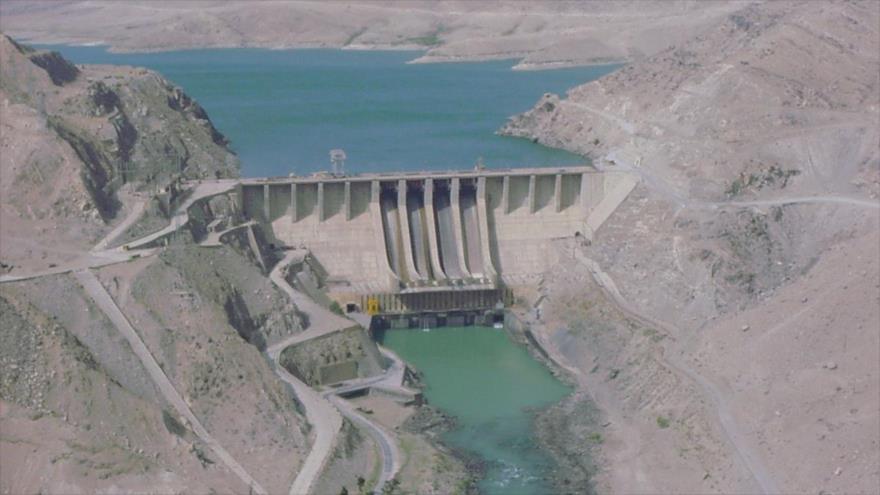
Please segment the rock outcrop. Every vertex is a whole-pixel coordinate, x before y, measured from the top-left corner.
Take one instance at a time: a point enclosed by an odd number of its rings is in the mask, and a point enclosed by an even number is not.
[[[205,111],[194,100],[156,73],[142,69],[100,66],[76,67],[56,53],[36,51],[1,36],[2,69],[0,73],[0,100],[3,106],[3,133],[0,142],[0,191],[3,207],[0,211],[0,257],[4,263],[15,265],[22,259],[42,256],[34,253],[42,248],[49,259],[53,248],[88,247],[126,213],[119,193],[154,195],[179,178],[238,176],[238,161],[222,134],[212,125]]]
[[[33,52],[28,54],[28,58],[36,65],[45,69],[50,78],[55,85],[60,86],[75,80],[80,72],[74,65],[66,60],[57,52]]]
[[[146,204],[132,230],[141,236],[166,225],[170,206],[165,189],[174,190],[180,178],[238,176],[238,161],[198,103],[156,73],[136,68],[71,65],[57,54],[36,52],[0,36],[0,100],[3,106],[0,163],[0,260],[12,274],[37,272],[60,265],[74,270],[85,269],[92,245],[142,201]],[[117,328],[70,273],[0,284],[0,428],[4,433],[0,446],[4,474],[0,479],[0,493],[136,493],[146,489],[159,493],[248,492],[248,488],[186,419],[170,404]],[[269,493],[287,493],[309,446],[306,422],[291,391],[277,377],[261,353],[265,344],[301,331],[301,320],[286,295],[278,291],[263,274],[248,243],[203,250],[192,241],[205,227],[197,221],[177,236],[174,246],[159,256],[92,270],[201,424]],[[199,220],[233,212],[227,198],[214,198],[195,208]]]

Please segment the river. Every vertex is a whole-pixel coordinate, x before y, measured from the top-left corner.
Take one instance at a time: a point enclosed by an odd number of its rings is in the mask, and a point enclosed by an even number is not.
[[[546,479],[553,461],[536,446],[533,436],[533,414],[539,409],[557,402],[570,392],[569,388],[557,380],[546,367],[534,360],[525,349],[510,340],[503,329],[476,327],[441,327],[426,332],[419,330],[386,330],[382,337],[383,343],[422,372],[426,387],[424,391],[430,404],[455,417],[459,427],[444,435],[444,441],[450,445],[476,455],[486,462],[486,473],[479,485],[482,494],[546,494],[555,491]]]

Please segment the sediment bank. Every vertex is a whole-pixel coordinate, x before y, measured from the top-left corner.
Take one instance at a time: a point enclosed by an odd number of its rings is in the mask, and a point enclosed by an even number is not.
[[[527,349],[535,360],[548,367],[556,378],[574,387],[574,391],[556,404],[535,412],[533,420],[534,439],[541,448],[552,456],[555,466],[548,475],[556,494],[596,494],[593,478],[598,470],[597,462],[600,446],[604,442],[599,409],[587,392],[579,384],[577,376],[555,359],[536,337],[534,332],[546,332],[541,322],[526,321],[526,310],[519,308],[505,312],[505,330],[512,340]],[[583,439],[578,442],[571,442],[572,438]]]

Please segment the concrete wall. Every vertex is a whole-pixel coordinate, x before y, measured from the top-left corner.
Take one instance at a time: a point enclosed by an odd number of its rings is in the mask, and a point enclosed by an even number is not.
[[[239,194],[244,215],[270,226],[276,239],[285,245],[307,247],[328,274],[327,286],[333,293],[351,296],[380,293],[486,289],[501,281],[510,286],[531,283],[556,261],[547,241],[581,234],[589,238],[623,200],[637,183],[631,175],[619,172],[600,172],[582,167],[574,168],[423,174],[411,174],[333,178],[310,177],[272,180],[243,179]],[[424,194],[425,204],[417,216],[423,220],[418,240],[412,237],[413,216],[408,216],[405,204],[397,205],[396,220],[394,230],[386,235],[379,203],[380,186],[390,201],[407,202],[407,191]],[[438,234],[436,204],[439,194],[450,199],[452,232]],[[444,241],[449,254],[459,261],[459,273],[452,277],[442,249]],[[401,262],[395,267],[390,266],[388,238],[394,242]],[[427,253],[413,253],[413,246],[426,246]],[[461,186],[467,190],[463,209],[460,196]],[[474,206],[475,186],[478,204]]]
[[[363,328],[356,326],[344,330],[319,337],[284,349],[281,355],[281,364],[290,372],[310,385],[315,386],[360,377],[373,376],[381,372],[381,357],[375,343]]]
[[[535,176],[534,182],[531,178],[521,177],[511,178],[509,188],[511,211],[504,212],[503,189],[503,178],[488,178],[487,184],[490,243],[494,250],[493,257],[496,269],[504,283],[512,286],[532,282],[557,261],[552,250],[547,248],[547,240],[574,236],[576,232],[586,233],[585,221],[589,212],[580,205],[581,175],[577,174],[562,175],[560,182],[560,210],[556,209],[556,175]],[[529,201],[528,192],[532,188],[535,198]],[[530,203],[534,209],[532,213]]]
[[[275,238],[287,245],[295,247],[306,246],[328,274],[327,284],[331,289],[357,293],[390,290],[387,272],[383,270],[384,248],[377,243],[375,236],[376,228],[369,207],[371,196],[370,182],[351,183],[350,190],[351,219],[346,219],[345,202],[345,184],[327,184],[323,185],[324,221],[319,219],[318,188],[317,184],[298,184],[296,205],[299,218],[295,221],[288,215],[277,216],[273,207],[271,227]],[[285,202],[290,203],[290,186],[277,189]],[[245,204],[246,212],[250,215],[250,208],[262,206],[262,201],[252,201],[252,205]],[[252,186],[244,186],[244,198],[250,198]],[[272,197],[271,204],[282,204]],[[272,188],[270,194],[274,195],[276,190]]]
[[[563,209],[574,206],[578,206],[578,203],[580,194],[581,176],[562,175],[562,190],[561,203],[560,205]]]

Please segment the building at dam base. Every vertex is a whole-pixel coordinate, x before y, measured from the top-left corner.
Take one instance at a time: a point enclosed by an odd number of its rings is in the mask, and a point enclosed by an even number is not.
[[[558,260],[548,245],[549,240],[581,236],[588,239],[637,183],[632,174],[616,171],[600,171],[588,166],[579,167],[467,171],[455,172],[383,174],[344,176],[321,175],[264,179],[242,179],[237,188],[237,200],[244,218],[259,222],[281,246],[308,249],[323,274],[330,296],[339,301],[361,304],[365,296],[393,294],[398,308],[401,300],[420,301],[420,306],[432,307],[425,295],[455,291],[473,294],[531,283]]]

